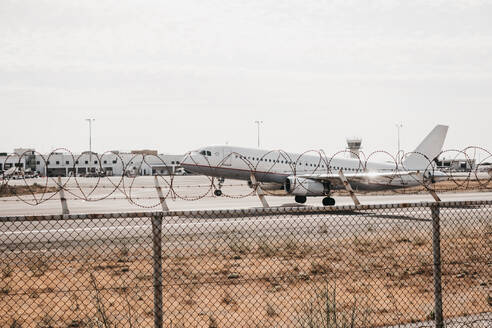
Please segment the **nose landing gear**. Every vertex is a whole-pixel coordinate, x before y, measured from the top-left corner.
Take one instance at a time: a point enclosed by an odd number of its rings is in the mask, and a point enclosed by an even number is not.
[[[218,187],[215,191],[214,189],[214,194],[217,198],[218,197],[222,196],[222,192],[221,189],[225,181],[226,180],[222,177],[220,178],[218,178]]]

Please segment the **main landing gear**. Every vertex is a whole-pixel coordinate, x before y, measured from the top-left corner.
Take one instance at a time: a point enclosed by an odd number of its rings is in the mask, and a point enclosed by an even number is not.
[[[222,177],[220,178],[218,178],[218,187],[215,191],[214,189],[214,194],[217,198],[218,197],[222,196],[222,192],[221,189],[224,183],[225,179]]]
[[[335,204],[335,199],[331,197],[324,197],[322,201],[323,206],[334,206]],[[302,204],[306,203],[307,199],[307,197],[305,196],[295,196],[295,200],[297,203]]]
[[[323,206],[334,206],[335,204],[335,199],[331,197],[327,197],[323,198],[322,202]]]
[[[306,196],[295,196],[295,201],[300,204],[304,204],[305,203],[307,199]]]

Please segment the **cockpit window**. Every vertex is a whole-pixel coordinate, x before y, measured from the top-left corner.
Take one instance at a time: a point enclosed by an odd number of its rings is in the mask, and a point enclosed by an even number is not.
[[[204,150],[202,150],[201,152],[200,150],[200,154],[205,156],[206,155],[206,151]]]
[[[209,151],[205,152],[207,153],[207,156],[211,156],[211,152]]]

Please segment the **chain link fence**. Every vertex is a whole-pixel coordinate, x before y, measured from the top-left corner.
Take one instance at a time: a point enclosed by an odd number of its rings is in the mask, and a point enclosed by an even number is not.
[[[209,327],[393,327],[492,327],[492,201],[478,201],[334,207],[306,207],[211,211],[122,213],[98,215],[73,215],[0,218],[0,327]]]

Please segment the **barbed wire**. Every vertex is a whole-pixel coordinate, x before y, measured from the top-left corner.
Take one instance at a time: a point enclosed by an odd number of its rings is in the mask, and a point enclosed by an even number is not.
[[[387,151],[377,150],[367,155],[363,152],[357,153],[346,149],[338,151],[329,156],[322,150],[309,150],[296,155],[282,150],[273,150],[256,154],[241,153],[233,151],[223,154],[207,152],[190,152],[184,155],[185,161],[166,161],[164,156],[148,154],[123,154],[113,151],[108,151],[101,154],[86,152],[76,155],[66,148],[59,148],[46,155],[33,151],[27,151],[21,154],[8,154],[1,163],[4,170],[0,177],[0,190],[15,199],[0,199],[0,201],[17,201],[36,206],[53,199],[62,190],[68,194],[67,200],[82,200],[91,202],[125,199],[137,207],[152,208],[162,205],[160,197],[135,195],[138,191],[155,189],[158,184],[163,192],[163,198],[190,201],[218,197],[215,191],[220,189],[222,197],[236,199],[254,196],[259,190],[266,195],[289,195],[328,196],[333,192],[343,191],[343,184],[337,184],[345,175],[356,192],[387,192],[403,194],[425,191],[442,192],[465,190],[492,190],[492,154],[482,147],[470,146],[463,149],[450,149],[441,151],[436,158],[447,158],[448,163],[458,162],[464,164],[465,168],[456,169],[437,167],[436,161],[419,152],[409,152],[402,160]],[[205,183],[197,183],[176,173],[176,167],[182,167],[186,170],[206,174]],[[140,174],[148,169],[155,178],[155,185],[138,185]],[[247,183],[226,183],[219,177],[230,171],[238,180],[248,180]],[[411,157],[423,164],[420,171],[406,166],[406,159]],[[290,178],[297,188],[289,193],[284,182]],[[65,180],[54,177],[58,169],[64,170]],[[83,181],[83,177],[91,176],[97,180]],[[150,204],[139,202],[142,200],[156,200]],[[120,171],[121,175],[113,175],[108,172]],[[376,158],[384,158],[382,162],[376,162]],[[59,164],[62,159],[56,156],[63,156],[63,164]],[[260,183],[252,183],[252,177]],[[54,159],[57,165],[51,164]]]

